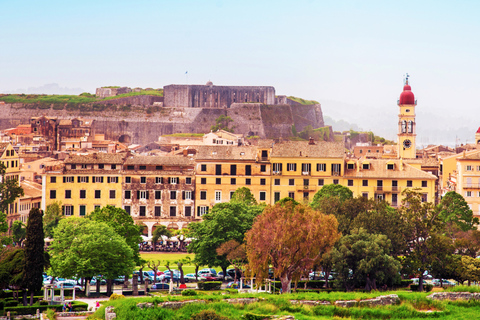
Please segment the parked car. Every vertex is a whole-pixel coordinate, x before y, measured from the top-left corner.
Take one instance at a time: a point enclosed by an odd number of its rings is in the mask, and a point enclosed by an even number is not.
[[[125,280],[125,276],[121,276],[117,277],[117,278],[113,280],[113,283],[116,285],[124,284]]]
[[[184,277],[187,282],[187,278],[189,282],[193,281],[197,281],[197,279],[200,280],[200,275],[197,274],[197,278],[194,273],[188,273],[190,274],[185,274]]]
[[[76,284],[76,281],[72,280],[65,280],[67,281],[62,281],[55,283],[54,289],[60,289],[63,284],[63,289],[69,289],[82,290],[82,287]]]
[[[153,277],[151,277],[147,271],[143,271],[142,273],[144,282],[147,278],[149,281],[153,281]],[[140,280],[140,273],[139,271],[135,271],[132,273],[138,275],[138,280]]]
[[[222,279],[222,277],[220,277],[214,274],[210,273],[204,273],[199,276],[201,276],[199,280],[204,281],[221,281]]]
[[[239,289],[240,287],[240,283],[238,282],[229,282],[226,287],[227,288]],[[243,283],[242,288],[249,289],[252,287],[248,286],[250,285],[244,284]]]
[[[100,283],[100,285],[106,285],[106,280],[102,278],[98,278],[94,276],[90,282],[91,285],[96,285],[97,281],[97,279]]]
[[[156,283],[152,285],[151,289],[154,290],[168,290],[170,288],[169,285],[170,284],[164,283]]]
[[[235,279],[232,277],[227,273],[225,276],[225,280],[227,281],[231,281]],[[221,278],[223,281],[223,271],[219,271],[221,272],[218,272],[217,276]]]
[[[217,273],[215,269],[211,268],[205,268],[203,269],[198,272],[198,274],[202,274],[209,273],[216,275]]]

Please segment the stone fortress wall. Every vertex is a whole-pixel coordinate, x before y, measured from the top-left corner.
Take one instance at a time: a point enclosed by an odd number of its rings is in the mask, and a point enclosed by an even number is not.
[[[205,133],[210,131],[210,127],[215,124],[215,119],[221,115],[230,116],[233,120],[234,132],[248,135],[254,135],[264,138],[290,137],[293,124],[299,132],[309,125],[315,128],[324,127],[321,105],[302,105],[288,99],[284,96],[275,97],[273,87],[258,87],[184,86],[172,85],[164,87],[165,97],[142,96],[124,97],[98,103],[117,105],[131,105],[135,107],[128,111],[76,111],[45,109],[29,109],[20,104],[6,104],[0,106],[0,130],[14,127],[21,124],[28,124],[31,117],[46,116],[68,119],[76,117],[82,117],[95,120],[94,124],[96,133],[105,134],[105,139],[117,140],[137,144],[146,144],[156,140],[162,135],[182,132],[191,133]],[[215,88],[211,94],[218,93],[219,99],[216,104],[226,104],[219,108],[209,107],[198,107],[201,103],[197,101],[189,102],[193,97],[209,92],[210,88]],[[242,102],[227,103],[239,95],[244,97]],[[246,93],[248,99],[258,99],[262,102],[244,102]],[[156,107],[155,112],[147,112],[152,106]],[[172,107],[172,100],[176,104]]]

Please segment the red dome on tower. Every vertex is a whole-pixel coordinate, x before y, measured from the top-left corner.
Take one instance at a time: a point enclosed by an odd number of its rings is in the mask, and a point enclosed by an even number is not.
[[[407,82],[403,89],[403,91],[400,96],[399,103],[399,105],[414,105],[415,103],[415,98],[410,86],[409,84],[408,86],[408,80],[407,78]]]

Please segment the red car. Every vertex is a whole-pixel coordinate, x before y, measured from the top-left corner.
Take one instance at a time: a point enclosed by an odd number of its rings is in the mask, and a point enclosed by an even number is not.
[[[202,281],[221,281],[222,279],[222,277],[220,277],[214,274],[210,273],[203,273],[205,274],[201,274],[199,280]]]

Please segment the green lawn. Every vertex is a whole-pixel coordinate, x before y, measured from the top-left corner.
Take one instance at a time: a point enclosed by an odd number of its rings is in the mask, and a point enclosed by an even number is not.
[[[175,261],[184,258],[188,256],[193,260],[195,254],[181,253],[159,253],[154,252],[150,253],[140,253],[141,258],[147,260],[147,261],[151,260],[156,261],[161,260],[161,265],[159,270],[164,271],[168,269],[165,267],[166,261],[170,261],[170,268],[174,269],[178,269],[177,264],[176,266]],[[190,273],[194,273],[196,267],[192,264],[182,266],[185,274]],[[215,266],[217,272],[222,270]],[[207,266],[203,266],[200,269],[208,267]],[[147,266],[146,270],[151,270]]]

